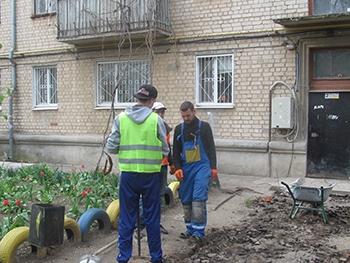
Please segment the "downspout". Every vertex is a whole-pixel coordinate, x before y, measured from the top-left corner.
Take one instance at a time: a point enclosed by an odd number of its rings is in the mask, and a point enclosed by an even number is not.
[[[16,66],[13,58],[13,54],[15,50],[16,46],[16,23],[15,25],[16,20],[15,13],[16,15],[15,8],[16,10],[15,0],[12,0],[11,3],[11,48],[9,54],[9,58],[11,62],[11,88],[9,96],[9,119],[8,117],[9,123],[9,154],[8,159],[12,161],[13,155],[13,96],[16,86]]]

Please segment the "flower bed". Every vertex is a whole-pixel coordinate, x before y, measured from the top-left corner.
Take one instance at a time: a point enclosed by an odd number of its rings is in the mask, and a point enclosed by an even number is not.
[[[84,171],[84,164],[79,172],[74,169],[70,172],[62,171],[58,169],[53,169],[45,164],[36,164],[31,166],[24,166],[17,169],[0,167],[0,240],[11,230],[20,226],[29,226],[30,213],[32,204],[55,204],[65,206],[65,215],[76,220],[87,210],[91,208],[99,208],[106,209],[109,203],[118,198],[119,187],[119,176],[115,174],[111,174],[105,175],[103,170],[97,171]]]

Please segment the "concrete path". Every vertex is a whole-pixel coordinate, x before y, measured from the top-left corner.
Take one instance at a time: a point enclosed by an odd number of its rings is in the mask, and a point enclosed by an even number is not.
[[[284,182],[290,185],[299,178],[292,177],[260,177],[243,175],[239,175],[219,174],[220,184],[222,188],[228,188],[233,189],[237,187],[244,187],[253,189],[256,191],[261,192],[266,194],[280,187],[285,188],[280,182]],[[350,194],[350,180],[341,180],[327,179],[326,181],[323,179],[306,178],[307,182],[307,186],[320,187],[326,187],[331,184],[336,183],[336,184],[333,188],[332,193],[339,194]],[[34,165],[29,163],[7,162],[1,162],[0,165],[2,167],[8,168],[10,167],[15,169],[20,167]]]

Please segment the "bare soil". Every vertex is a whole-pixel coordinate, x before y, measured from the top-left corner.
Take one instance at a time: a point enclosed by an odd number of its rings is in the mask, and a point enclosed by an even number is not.
[[[208,218],[208,225],[206,231],[206,236],[202,242],[198,243],[190,239],[184,240],[179,238],[179,234],[185,231],[182,208],[179,200],[175,200],[175,207],[166,207],[162,214],[162,224],[169,231],[169,235],[162,234],[162,245],[165,262],[192,263],[232,262],[245,263],[265,262],[270,263],[301,263],[308,262],[312,263],[325,262],[329,263],[350,262],[350,196],[330,195],[325,204],[329,223],[324,223],[321,213],[305,210],[301,210],[294,219],[288,218],[293,201],[291,197],[283,188],[272,191],[264,191],[260,192],[248,187],[238,187],[231,189],[225,189],[218,187],[212,187],[207,204]],[[66,262],[79,263],[83,255],[89,255],[113,241],[117,238],[117,230],[112,231],[109,235],[95,228],[90,230],[87,239],[79,244],[74,244],[65,238],[64,244],[56,249],[52,255],[48,255],[40,260],[35,253],[29,253],[24,244],[16,252],[13,263],[25,262],[30,263],[39,263],[44,262],[61,263]],[[149,262],[149,256],[146,236],[139,243],[134,239],[133,250],[133,256],[130,261],[134,263]],[[105,263],[114,263],[117,255],[117,246],[114,245],[98,254],[99,259]]]

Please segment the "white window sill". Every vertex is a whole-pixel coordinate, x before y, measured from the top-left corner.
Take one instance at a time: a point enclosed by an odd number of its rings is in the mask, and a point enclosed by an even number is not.
[[[203,109],[207,108],[212,109],[230,109],[235,108],[235,105],[233,104],[196,104],[196,108],[202,108],[200,109],[204,108]]]
[[[48,107],[37,107],[32,109],[33,111],[37,111],[50,110],[58,110],[58,106],[52,107],[46,106]]]

